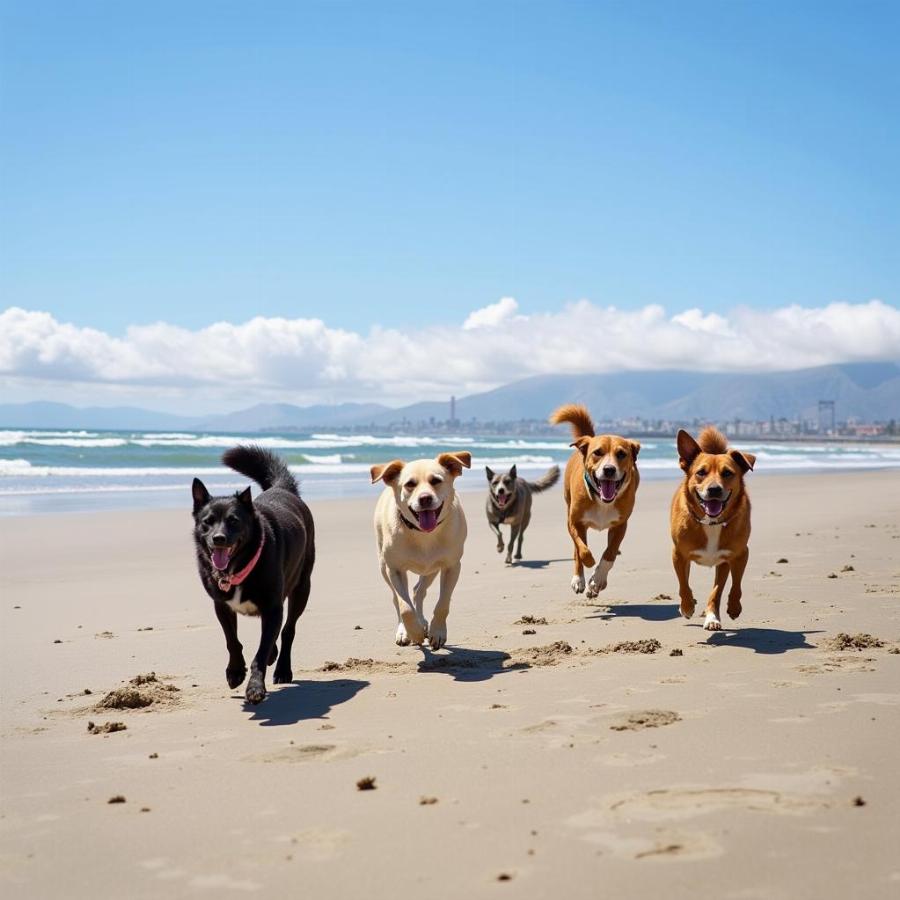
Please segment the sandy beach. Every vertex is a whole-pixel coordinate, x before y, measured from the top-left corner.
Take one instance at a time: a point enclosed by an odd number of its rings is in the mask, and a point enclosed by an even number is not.
[[[900,891],[898,742],[900,731],[900,477],[894,472],[750,477],[754,529],[741,620],[715,635],[678,616],[668,533],[668,504],[675,482],[644,483],[609,589],[594,601],[571,594],[570,548],[560,490],[537,498],[522,565],[506,568],[484,521],[481,495],[463,495],[470,533],[449,621],[449,649],[439,652],[394,646],[394,610],[377,569],[371,518],[375,498],[314,502],[318,555],[309,610],[299,621],[292,686],[272,687],[265,703],[252,709],[224,683],[225,641],[195,571],[187,490],[184,509],[0,519],[2,558],[2,800],[0,878],[6,898],[270,896],[336,898],[409,896],[624,897],[797,898],[896,897]],[[98,707],[106,694],[151,671],[157,678],[133,687],[154,702],[138,710]],[[873,635],[883,646],[831,649],[840,632]],[[258,620],[240,619],[240,633],[248,659],[258,638]],[[702,609],[713,571],[694,567],[691,580]],[[357,789],[364,777],[375,778],[374,790]],[[126,729],[102,733],[114,721]]]

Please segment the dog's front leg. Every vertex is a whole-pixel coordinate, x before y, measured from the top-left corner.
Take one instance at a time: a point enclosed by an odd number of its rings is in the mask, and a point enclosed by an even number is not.
[[[497,537],[497,552],[500,553],[504,551],[504,540],[499,525],[489,521],[489,525],[491,529]]]
[[[680,554],[675,546],[673,547],[672,556],[673,565],[678,581],[679,586],[680,608],[681,614],[686,618],[691,618],[695,610],[696,604],[689,583],[690,559]]]
[[[512,565],[512,556],[515,542],[519,537],[521,530],[521,526],[518,524],[513,524],[511,527],[510,539],[507,548],[507,553],[505,561],[506,565]],[[519,554],[519,558],[521,558],[521,548],[520,546]]]
[[[436,577],[438,573],[434,573],[420,576],[414,587],[413,594],[413,599],[416,612],[420,619],[424,620],[425,618],[423,610],[424,600],[428,589]]]
[[[729,565],[726,561],[716,566],[715,571],[714,587],[708,599],[704,624],[704,630],[716,631],[721,630],[721,622],[719,614],[721,597],[728,577]]]
[[[438,649],[446,644],[447,636],[447,627],[446,622],[450,606],[453,591],[458,581],[462,566],[458,563],[441,571],[439,599],[434,609],[431,623],[428,630],[430,647],[434,650]]]
[[[576,524],[569,519],[566,524],[574,544],[574,563],[575,569],[574,576],[571,582],[571,587],[576,594],[583,593],[585,589],[584,566],[594,566],[594,559],[586,543],[587,529],[580,523]]]
[[[423,616],[419,616],[409,595],[407,573],[398,569],[389,566],[385,563],[382,567],[382,574],[392,590],[394,603],[398,616],[399,622],[396,637],[396,644],[403,646],[409,643],[422,644],[426,638],[427,626]]]
[[[226,679],[229,687],[233,689],[239,686],[243,681],[246,675],[246,666],[243,655],[243,649],[238,637],[236,621],[237,617],[234,611],[223,602],[214,602],[215,612],[224,634],[229,655],[229,660],[226,670]]]
[[[593,598],[607,587],[608,575],[614,564],[627,529],[627,521],[619,525],[609,528],[607,547],[588,583],[586,597]]]
[[[749,548],[745,547],[743,551],[730,561],[730,569],[732,580],[732,585],[729,594],[727,605],[727,612],[732,619],[737,619],[742,611],[741,599],[742,595],[742,579],[749,557]]]
[[[251,663],[250,674],[245,692],[245,696],[248,703],[257,704],[266,697],[265,678],[266,668],[269,662],[283,619],[283,604],[279,602],[262,614],[262,622],[260,643],[257,653]]]

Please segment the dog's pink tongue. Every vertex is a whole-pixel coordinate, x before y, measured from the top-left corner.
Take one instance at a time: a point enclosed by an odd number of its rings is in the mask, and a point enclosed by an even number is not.
[[[706,512],[709,517],[714,518],[718,517],[721,513],[723,508],[723,504],[721,500],[713,499],[709,499],[704,502],[704,507]]]
[[[437,511],[430,509],[418,511],[418,522],[421,529],[425,532],[430,532],[437,526]]]
[[[600,490],[601,496],[604,501],[609,502],[615,498],[617,490],[617,484],[615,480],[611,479],[604,479],[600,481]]]
[[[214,567],[219,570],[223,570],[227,568],[230,560],[230,551],[226,548],[215,548],[212,553],[212,562]]]

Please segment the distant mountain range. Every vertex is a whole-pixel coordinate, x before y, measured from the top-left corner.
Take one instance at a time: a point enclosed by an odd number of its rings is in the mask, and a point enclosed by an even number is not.
[[[867,421],[900,420],[900,365],[890,363],[837,365],[785,372],[745,374],[668,371],[619,372],[599,374],[537,376],[456,400],[456,416],[460,421],[505,422],[531,419],[544,420],[553,408],[563,402],[584,402],[598,420],[637,418],[677,421],[705,420],[722,422],[737,419],[756,421],[773,417],[816,419],[818,400],[834,400],[837,421],[853,417]],[[289,404],[261,404],[227,414],[187,417],[130,407],[95,407],[79,408],[59,403],[0,404],[0,427],[15,428],[163,430],[256,432],[265,430],[360,427],[447,420],[450,415],[449,398],[415,404],[397,409],[374,403],[351,403],[302,407]]]

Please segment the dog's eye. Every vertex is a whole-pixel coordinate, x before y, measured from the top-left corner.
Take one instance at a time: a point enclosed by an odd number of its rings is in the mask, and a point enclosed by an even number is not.
[[[442,483],[443,479],[438,476],[432,476],[429,478],[429,482],[432,486],[436,486]]]
[[[211,527],[214,522],[214,517],[210,516],[202,518],[202,525],[206,527]]]
[[[404,486],[406,490],[411,490],[415,488],[417,482],[412,479],[406,482]]]
[[[698,478],[705,478],[707,474],[707,470],[700,468],[702,469],[698,469],[696,473],[695,473]]]
[[[230,526],[235,526],[239,524],[239,520],[237,516],[233,515],[229,515],[226,520],[226,523]]]
[[[728,469],[725,469],[721,471],[724,478],[730,478],[734,475],[733,471],[732,471]]]
[[[626,453],[624,450],[620,449],[615,454],[617,459],[622,460],[626,457]]]
[[[598,449],[593,451],[592,455],[595,457],[599,457],[602,455],[601,450]]]

